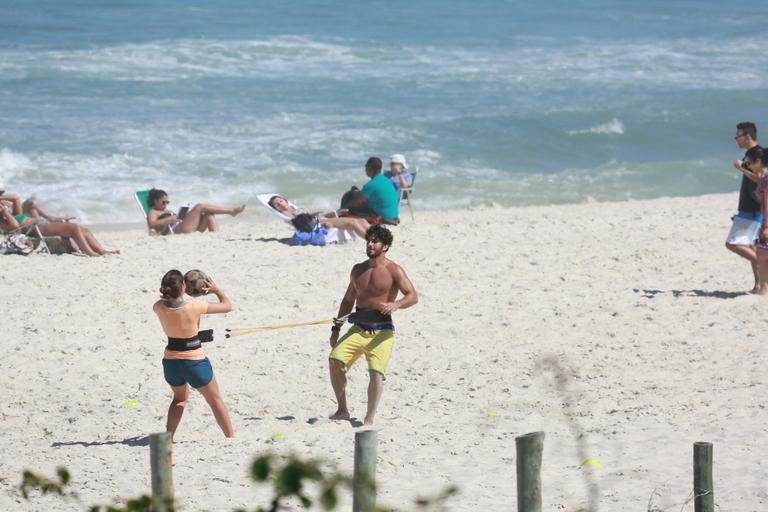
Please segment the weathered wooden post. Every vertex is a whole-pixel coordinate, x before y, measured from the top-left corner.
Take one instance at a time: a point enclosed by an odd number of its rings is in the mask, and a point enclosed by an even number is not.
[[[540,476],[545,432],[533,432],[515,438],[516,445],[517,495],[518,512],[542,512],[541,480]]]
[[[153,510],[157,512],[167,512],[167,502],[173,499],[172,460],[172,441],[171,434],[167,432],[150,434],[151,483],[152,487]]]
[[[694,502],[695,512],[714,512],[713,467],[713,444],[706,442],[695,442],[693,449],[694,483]]]
[[[375,430],[357,431],[355,437],[353,502],[353,512],[370,512],[375,507],[376,501],[375,476],[376,470],[377,448],[377,433]]]

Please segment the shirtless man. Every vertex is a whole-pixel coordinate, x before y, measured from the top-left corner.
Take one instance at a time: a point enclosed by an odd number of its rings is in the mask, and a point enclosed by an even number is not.
[[[374,225],[366,231],[366,252],[369,259],[352,267],[349,284],[338,311],[338,319],[350,314],[356,302],[357,310],[348,318],[353,325],[340,340],[339,333],[344,320],[334,319],[330,341],[332,349],[329,357],[330,377],[339,408],[330,419],[345,420],[350,418],[346,400],[346,372],[362,354],[368,362],[369,378],[367,411],[364,421],[365,426],[373,425],[375,413],[383,390],[383,381],[394,341],[394,327],[391,316],[394,311],[412,306],[418,302],[417,293],[403,269],[394,262],[386,258],[386,254],[392,243],[393,237],[388,229],[380,225]],[[396,300],[399,292],[404,295],[400,300]]]

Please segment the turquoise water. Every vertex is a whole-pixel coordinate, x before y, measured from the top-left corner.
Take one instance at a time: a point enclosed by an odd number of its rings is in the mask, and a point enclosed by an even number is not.
[[[421,171],[416,199],[418,208],[450,208],[476,204],[528,205],[737,191],[739,178],[728,162],[740,154],[732,139],[736,122],[751,119],[768,130],[768,4],[754,3],[743,14],[721,1],[550,1],[546,5],[504,0],[391,2],[289,1],[274,2],[122,1],[0,1],[0,25],[0,181],[8,188],[91,222],[138,220],[131,193],[154,185],[169,190],[175,203],[205,201],[227,204],[252,201],[258,192],[277,191],[308,207],[333,207],[344,189],[364,181],[362,166],[368,156],[402,153]]]

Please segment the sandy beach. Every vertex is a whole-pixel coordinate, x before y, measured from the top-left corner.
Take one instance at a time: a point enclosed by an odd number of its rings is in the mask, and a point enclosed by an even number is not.
[[[544,510],[578,510],[590,503],[589,485],[595,484],[600,511],[646,510],[649,502],[663,510],[680,510],[692,490],[692,443],[714,442],[716,502],[721,510],[755,511],[768,509],[768,467],[763,456],[768,433],[764,346],[760,334],[765,327],[768,298],[742,293],[753,285],[748,264],[723,247],[737,199],[736,194],[611,203],[421,212],[395,229],[390,257],[406,269],[422,298],[417,306],[396,313],[397,339],[379,412],[379,504],[410,509],[414,499],[456,484],[461,492],[446,504],[451,512],[515,508],[515,436],[538,430],[546,431],[543,474]],[[250,484],[247,473],[252,456],[266,452],[324,458],[351,472],[355,427],[325,419],[336,407],[327,374],[328,326],[281,330],[224,340],[224,329],[325,319],[335,314],[353,264],[365,259],[364,243],[322,247],[290,247],[272,239],[290,236],[289,228],[252,202],[247,217],[223,220],[220,233],[148,238],[142,228],[98,231],[106,246],[120,248],[122,255],[102,258],[36,255],[0,257],[2,327],[0,369],[0,510],[80,510],[76,503],[37,496],[27,503],[15,489],[25,467],[50,475],[59,464],[71,468],[74,488],[88,505],[149,492],[149,434],[163,430],[171,393],[162,376],[163,332],[151,309],[165,270],[200,268],[210,273],[233,300],[235,312],[206,318],[202,328],[215,328],[217,340],[206,349],[231,414],[237,438],[225,440],[202,397],[195,394],[178,430],[174,450],[175,491],[183,510],[227,510],[268,504],[269,488]],[[367,376],[363,362],[351,370],[348,391],[353,416],[364,416]],[[585,457],[599,461],[604,467],[580,467]]]

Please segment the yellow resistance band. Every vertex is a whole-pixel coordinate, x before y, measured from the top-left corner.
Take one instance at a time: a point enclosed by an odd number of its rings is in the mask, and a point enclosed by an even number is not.
[[[227,333],[225,336],[227,338],[272,330],[312,325],[329,324],[333,322],[332,318],[327,320],[323,320],[299,323],[272,325],[268,325],[249,328],[233,329],[225,329]]]

